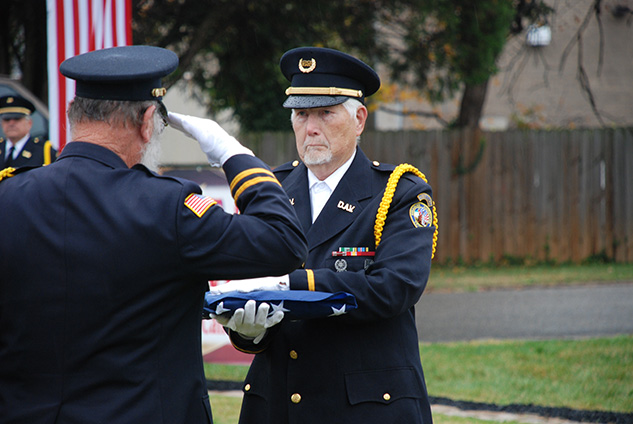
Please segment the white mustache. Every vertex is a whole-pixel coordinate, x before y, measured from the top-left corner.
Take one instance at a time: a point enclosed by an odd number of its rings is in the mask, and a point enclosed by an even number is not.
[[[330,147],[329,143],[325,140],[306,139],[303,144],[303,148],[305,149],[309,147],[315,147],[319,146],[323,147],[330,148]]]

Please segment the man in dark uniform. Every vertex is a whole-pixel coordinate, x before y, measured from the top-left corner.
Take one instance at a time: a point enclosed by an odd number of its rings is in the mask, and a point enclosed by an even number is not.
[[[50,141],[37,137],[33,137],[29,134],[32,127],[31,115],[35,110],[34,104],[19,95],[0,97],[0,120],[5,137],[0,137],[0,169],[11,167],[16,168],[24,166],[38,166],[47,165],[55,160],[57,153]]]
[[[294,290],[352,293],[359,305],[355,310],[321,319],[299,320],[283,319],[279,325],[268,330],[261,325],[258,338],[250,320],[246,333],[238,325],[219,316],[218,320],[226,324],[234,347],[256,354],[244,384],[244,396],[240,419],[241,424],[328,423],[432,423],[432,418],[421,364],[414,309],[427,283],[435,245],[437,224],[430,187],[421,173],[410,165],[396,167],[369,160],[357,145],[368,115],[363,99],[378,90],[381,82],[373,69],[354,57],[334,50],[319,48],[298,48],[285,53],[280,62],[282,72],[291,83],[284,106],[292,109],[292,123],[300,159],[274,169],[295,208],[307,237],[309,253],[304,267],[282,277],[234,281],[216,288],[215,292],[267,290],[278,285]]]
[[[72,142],[68,143],[57,161],[46,167],[18,169],[0,174],[0,221],[5,225],[0,240],[0,418],[1,423],[152,423],[188,424],[212,422],[201,353],[201,319],[204,294],[210,279],[247,278],[288,273],[302,264],[306,256],[305,239],[289,199],[268,167],[214,122],[173,113],[169,123],[196,137],[210,162],[222,164],[241,214],[227,214],[213,199],[202,195],[200,187],[192,182],[156,174],[139,163],[149,144],[156,143],[163,128],[161,78],[175,70],[179,61],[174,53],[157,47],[129,46],[89,52],[64,61],[60,72],[77,81],[76,96],[68,110]]]

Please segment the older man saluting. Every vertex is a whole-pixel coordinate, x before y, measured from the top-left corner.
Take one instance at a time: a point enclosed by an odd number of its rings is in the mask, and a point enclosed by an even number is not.
[[[6,225],[0,237],[0,418],[1,423],[156,423],[185,424],[212,423],[212,419],[203,368],[200,335],[203,297],[210,279],[248,278],[289,273],[304,262],[307,247],[299,223],[283,189],[268,167],[214,122],[172,113],[170,123],[197,139],[210,162],[222,165],[241,214],[227,214],[193,182],[156,174],[140,163],[149,161],[165,122],[161,79],[176,69],[179,58],[168,50],[147,46],[129,46],[95,51],[70,58],[61,64],[61,73],[77,81],[75,97],[68,112],[72,138],[54,164],[33,169],[23,168],[0,174],[0,222]]]

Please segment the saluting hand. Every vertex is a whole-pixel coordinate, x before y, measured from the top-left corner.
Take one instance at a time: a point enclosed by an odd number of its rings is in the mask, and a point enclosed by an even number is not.
[[[231,157],[238,154],[246,154],[253,155],[252,151],[239,143],[240,142],[230,135],[223,129],[215,121],[172,112],[168,112],[168,123],[173,127],[199,142],[202,150],[206,155],[209,162],[212,166],[222,165]]]

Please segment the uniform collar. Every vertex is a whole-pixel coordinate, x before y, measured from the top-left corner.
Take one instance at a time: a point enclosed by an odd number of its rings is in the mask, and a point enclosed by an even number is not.
[[[322,243],[351,224],[363,208],[363,201],[371,197],[372,190],[371,183],[371,163],[359,147],[357,147],[356,153],[342,179],[338,183],[329,200],[314,224],[311,223],[311,207],[310,202],[307,169],[303,163],[297,166],[283,182],[283,186],[294,205],[295,209],[307,236],[310,249]],[[341,200],[345,204],[349,205],[348,210],[353,208],[353,212],[347,212],[340,209],[338,205]]]
[[[119,168],[128,168],[122,158],[112,151],[102,146],[92,143],[77,141],[72,141],[66,145],[56,162],[71,157],[82,157],[98,161],[99,162],[114,169]]]
[[[17,157],[17,152],[20,152],[24,147],[28,141],[30,137],[30,134],[26,134],[26,135],[15,143],[14,143],[6,137],[6,149],[7,153],[11,146],[15,147],[14,148],[13,153],[14,157]]]
[[[356,150],[354,150],[352,156],[341,166],[323,181],[329,187],[331,192],[333,192],[351,165],[356,155]],[[316,184],[320,182],[320,181],[312,171],[308,168],[307,172],[308,178],[308,186],[310,190]]]

